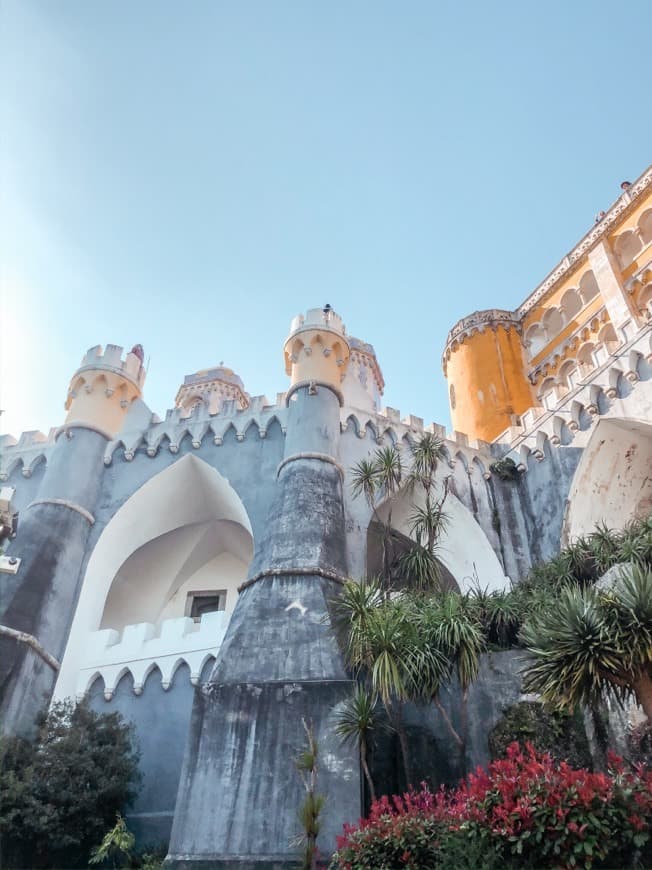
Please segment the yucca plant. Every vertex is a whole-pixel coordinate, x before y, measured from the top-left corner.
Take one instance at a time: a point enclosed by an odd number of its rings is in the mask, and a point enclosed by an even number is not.
[[[372,663],[372,651],[370,645],[370,636],[369,625],[373,613],[381,604],[384,599],[382,586],[378,578],[362,579],[359,583],[352,580],[345,581],[340,594],[331,601],[332,625],[339,636],[342,644],[347,665],[356,672],[365,667],[370,667]]]
[[[537,692],[548,705],[572,710],[579,704],[597,705],[605,692],[613,692],[622,699],[633,694],[648,718],[652,722],[652,570],[635,565],[630,571],[623,574],[610,589],[566,587],[558,599],[525,623],[521,631],[521,638],[531,658],[524,671],[524,687],[526,691]]]
[[[373,732],[379,728],[378,696],[363,685],[358,684],[353,693],[335,714],[335,730],[344,742],[353,742],[358,746],[361,764],[368,787],[371,800],[375,801],[376,797],[374,784],[368,764],[368,748]]]
[[[478,676],[480,657],[485,648],[485,641],[480,623],[471,603],[467,597],[454,592],[449,592],[422,603],[415,618],[424,639],[424,646],[431,651],[437,651],[437,659],[445,664],[438,678],[428,668],[427,677],[431,679],[430,697],[440,713],[459,748],[463,767],[465,762],[468,696],[470,685]],[[461,704],[460,729],[456,729],[441,702],[440,691],[444,683],[450,680],[454,673],[457,678],[461,691]]]
[[[400,555],[397,561],[397,572],[400,579],[409,587],[421,590],[441,588],[441,571],[439,563],[433,553],[421,544],[421,534],[416,534],[416,544]]]
[[[504,649],[510,648],[516,645],[518,641],[518,635],[522,621],[522,604],[517,594],[513,591],[497,591],[491,592],[477,585],[469,594],[469,603],[473,612],[480,624],[488,644]]]

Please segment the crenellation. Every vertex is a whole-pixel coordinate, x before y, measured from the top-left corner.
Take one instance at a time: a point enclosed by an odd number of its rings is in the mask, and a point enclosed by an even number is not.
[[[103,678],[105,700],[110,701],[121,678],[129,673],[133,678],[133,693],[140,694],[148,675],[157,667],[161,673],[161,682],[164,690],[170,687],[175,672],[181,663],[187,664],[191,673],[191,681],[196,685],[207,659],[216,657],[226,630],[228,619],[223,610],[204,614],[198,622],[188,617],[182,617],[165,620],[159,624],[143,623],[125,626],[121,632],[111,629],[103,629],[90,634],[85,649],[85,658],[81,665],[77,685],[77,698],[83,698],[97,678]]]

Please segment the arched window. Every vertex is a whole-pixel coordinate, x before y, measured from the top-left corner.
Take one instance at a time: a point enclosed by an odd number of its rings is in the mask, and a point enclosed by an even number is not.
[[[593,298],[598,295],[599,291],[598,285],[592,270],[588,270],[581,278],[579,284],[579,291],[584,304],[587,304]]]
[[[652,318],[652,284],[647,284],[641,291],[637,299],[638,310],[648,319]]]
[[[571,322],[580,311],[582,307],[582,301],[579,292],[575,289],[569,289],[563,296],[561,300],[561,307],[563,316],[565,323]]]
[[[542,405],[548,409],[552,409],[556,403],[557,398],[555,392],[556,381],[554,377],[547,377],[542,383],[538,393],[539,399]]]
[[[543,324],[546,336],[549,341],[553,340],[561,331],[563,327],[563,320],[559,309],[554,307],[548,309],[544,315],[543,320]]]
[[[640,234],[644,244],[652,243],[652,209],[645,211],[639,220],[638,225]]]
[[[632,263],[640,250],[642,245],[637,233],[633,230],[627,230],[619,235],[616,239],[614,245],[614,249],[619,261],[621,268],[625,269]]]
[[[532,324],[527,330],[525,334],[524,341],[525,345],[528,350],[530,358],[534,357],[544,348],[547,343],[545,332],[540,324]]]
[[[599,342],[603,343],[610,353],[617,348],[620,344],[614,328],[611,323],[608,323],[603,326],[598,335]]]
[[[577,355],[577,358],[582,374],[588,374],[595,366],[595,362],[593,357],[593,353],[595,349],[595,345],[591,342],[588,342],[581,347]]]
[[[579,374],[576,360],[568,360],[560,367],[558,378],[559,386],[566,390],[570,390],[574,388],[579,378]]]

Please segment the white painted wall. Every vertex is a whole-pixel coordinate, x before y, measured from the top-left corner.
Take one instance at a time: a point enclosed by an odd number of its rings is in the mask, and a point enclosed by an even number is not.
[[[106,606],[115,623],[112,628],[121,628],[128,624],[157,621],[170,600],[192,576],[220,554],[228,551],[247,566],[253,553],[251,525],[245,509],[236,492],[219,473],[197,457],[186,455],[147,482],[121,506],[102,533],[89,560],[55,691],[57,698],[75,694],[78,672],[86,657],[90,636],[103,625]],[[147,549],[151,542],[153,546],[153,559],[150,571]],[[247,569],[237,580],[243,581]]]
[[[598,523],[604,523],[610,528],[621,528],[633,518],[647,516],[652,512],[652,425],[643,421],[603,419],[598,423],[584,452],[574,477],[569,496],[569,507],[565,527],[565,539],[572,539],[593,531]]]

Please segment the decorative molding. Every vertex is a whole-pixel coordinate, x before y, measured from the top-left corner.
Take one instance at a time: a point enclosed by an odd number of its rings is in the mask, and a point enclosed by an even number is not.
[[[54,437],[54,441],[58,440],[59,436],[72,430],[73,429],[86,429],[95,432],[110,441],[114,439],[114,435],[107,430],[85,421],[73,421],[69,422],[56,429]]]
[[[330,455],[316,452],[301,452],[283,459],[277,468],[276,477],[278,477],[282,469],[290,463],[294,461],[303,459],[310,460],[316,460],[328,463],[334,466],[339,472],[340,476],[343,482],[345,474],[343,466],[332,457]]]
[[[286,407],[289,407],[289,403],[295,392],[305,387],[311,389],[314,387],[322,387],[331,390],[337,397],[341,407],[344,405],[344,397],[342,392],[332,384],[325,381],[317,380],[302,380],[295,383],[287,390],[285,401]]]
[[[490,309],[477,311],[461,319],[452,327],[447,336],[442,361],[443,370],[446,375],[447,362],[450,357],[453,342],[463,343],[465,339],[477,333],[483,333],[488,327],[495,331],[500,326],[507,330],[514,327],[520,334],[521,328],[521,321],[514,312],[501,309]]]
[[[315,567],[295,567],[291,568],[285,568],[267,569],[260,572],[242,583],[238,588],[239,593],[263,579],[267,577],[298,576],[317,576],[343,584],[349,579],[345,577],[337,572],[326,569]]]
[[[91,513],[81,506],[73,502],[64,499],[56,498],[43,498],[34,500],[27,506],[27,510],[39,505],[45,505],[50,504],[65,507],[76,512],[86,519],[91,526],[95,524],[95,519]]]

